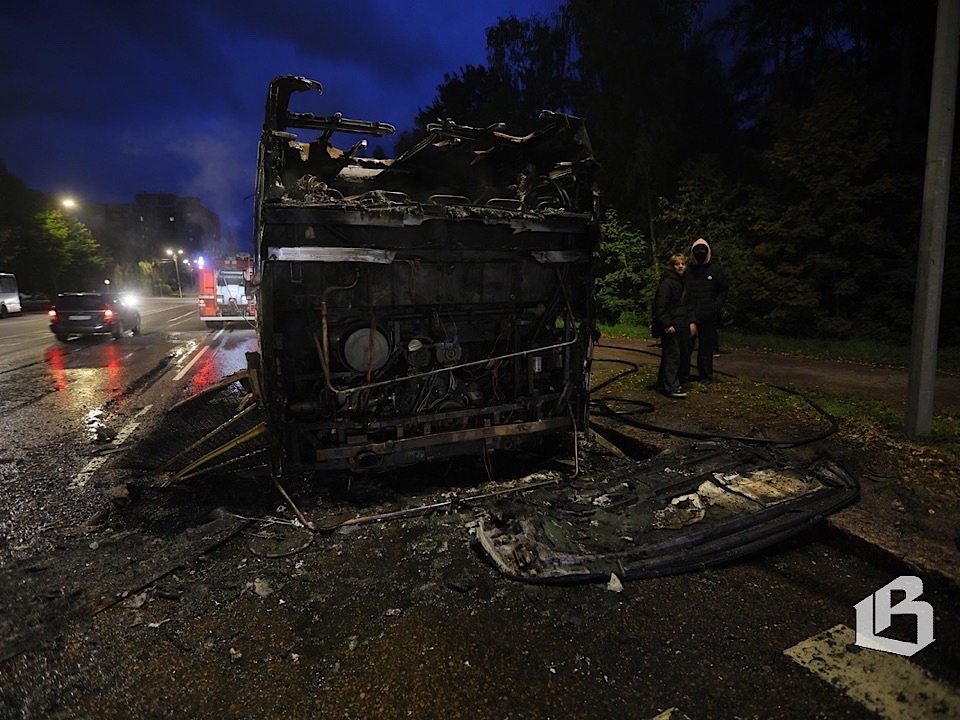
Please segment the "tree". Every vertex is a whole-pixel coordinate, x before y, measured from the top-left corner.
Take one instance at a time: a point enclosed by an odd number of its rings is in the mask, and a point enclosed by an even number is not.
[[[926,0],[914,7],[888,0],[866,3],[855,0],[746,0],[735,4],[719,25],[741,44],[731,75],[738,96],[745,141],[760,163],[750,163],[743,181],[751,187],[745,206],[751,217],[747,238],[752,252],[754,293],[748,309],[756,327],[794,334],[887,337],[902,336],[908,329],[912,302],[930,64],[923,59],[932,43],[934,3]]]
[[[48,209],[38,213],[29,227],[25,229],[25,240],[14,263],[21,287],[45,291],[51,294],[66,290],[81,290],[99,286],[103,279],[103,271],[109,261],[87,227],[74,218],[56,209]]]
[[[569,16],[564,10],[555,16],[554,23],[539,17],[521,20],[513,16],[499,21],[497,25],[486,30],[488,52],[487,57],[490,70],[513,95],[511,106],[503,109],[511,112],[510,121],[520,126],[528,124],[543,110],[570,112],[572,107],[572,93],[575,80],[575,69],[572,59],[572,39]]]
[[[679,168],[689,159],[730,146],[734,131],[734,103],[728,94],[714,46],[698,28],[705,0],[569,0],[570,21],[579,54],[578,66],[580,82],[577,110],[586,117],[603,174],[601,181],[608,202],[640,217],[652,242],[656,243],[657,198],[673,194]]]
[[[14,273],[19,270],[17,259],[23,249],[29,229],[37,212],[42,208],[44,199],[42,193],[28,189],[20,178],[8,172],[4,164],[0,161],[0,267],[5,271],[11,268]]]
[[[808,104],[822,76],[842,69],[857,86],[870,88],[871,108],[891,124],[892,137],[925,132],[926,111],[936,2],[931,0],[908,4],[895,0],[788,0],[742,0],[733,4],[725,17],[716,23],[716,28],[736,42],[739,48],[730,76],[734,92],[740,100],[740,123],[776,134],[768,124],[782,114],[788,116]]]
[[[522,135],[531,129],[542,110],[569,111],[573,73],[571,35],[562,12],[552,21],[538,17],[519,19],[513,16],[499,19],[498,24],[487,29],[487,66],[467,65],[454,74],[445,73],[443,83],[437,87],[437,95],[431,104],[419,111],[414,121],[415,129],[401,134],[395,145],[395,153],[400,154],[425,136],[426,124],[451,119],[459,124],[484,127],[497,123],[506,123],[509,132]]]
[[[20,288],[25,291],[38,291],[53,294],[68,287],[78,289],[95,286],[102,282],[102,273],[108,262],[107,256],[88,228],[74,218],[53,207],[51,200],[45,194],[27,188],[20,178],[8,172],[5,166],[0,162],[0,269],[16,273]]]
[[[748,211],[752,189],[735,180],[723,169],[720,158],[715,155],[707,155],[684,164],[680,171],[677,190],[672,198],[661,197],[656,222],[660,230],[659,248],[655,260],[663,266],[671,254],[680,253],[689,256],[692,243],[701,236],[708,241],[714,255],[722,264],[731,283],[729,299],[731,305],[749,310],[754,300],[748,293],[753,293],[753,253],[748,243],[750,219]]]
[[[602,320],[647,323],[659,273],[659,264],[652,261],[653,254],[649,244],[641,233],[629,221],[622,219],[615,210],[607,210],[602,224],[601,265],[596,286],[596,295]]]
[[[510,105],[504,100],[510,88],[505,87],[501,78],[484,66],[467,65],[454,75],[444,74],[444,83],[437,87],[437,95],[432,104],[418,113],[415,124],[418,129],[424,128],[429,123],[451,119],[458,123],[482,127],[505,120],[503,114]]]

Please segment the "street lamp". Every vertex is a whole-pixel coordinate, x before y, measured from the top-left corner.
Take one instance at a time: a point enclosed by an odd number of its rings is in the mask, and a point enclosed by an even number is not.
[[[166,250],[167,255],[171,256],[175,269],[179,297],[183,298],[179,272],[179,255],[183,255],[183,250],[175,251],[171,249]]]

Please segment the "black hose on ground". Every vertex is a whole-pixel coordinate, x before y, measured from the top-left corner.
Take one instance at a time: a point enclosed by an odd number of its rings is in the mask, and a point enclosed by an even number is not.
[[[642,400],[617,396],[608,396],[592,399],[591,404],[597,407],[605,415],[632,427],[658,433],[700,440],[729,440],[748,444],[784,447],[795,447],[820,441],[836,433],[839,428],[839,420],[799,391],[782,386],[770,385],[783,392],[801,398],[823,418],[829,422],[829,428],[805,437],[780,439],[762,438],[690,431],[660,426],[634,419],[631,415],[653,412],[655,407],[652,403]],[[594,387],[595,392],[639,370],[639,364],[617,359],[602,359],[594,358],[594,362],[607,362],[631,365],[633,369],[629,371],[624,371]],[[659,355],[645,350],[621,346],[598,345],[597,347],[654,355]],[[635,409],[624,411],[616,411],[608,405],[610,401],[637,405]]]

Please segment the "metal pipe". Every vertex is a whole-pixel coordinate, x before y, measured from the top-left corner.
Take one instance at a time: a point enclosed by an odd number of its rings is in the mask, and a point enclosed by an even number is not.
[[[326,386],[332,392],[338,392],[332,385],[330,374],[329,345],[328,323],[327,316],[327,298],[329,293],[351,289],[357,285],[359,281],[359,266],[355,270],[355,277],[353,283],[343,286],[331,286],[326,288],[323,292],[321,298],[321,304],[322,346],[320,355],[321,363],[324,374]]]

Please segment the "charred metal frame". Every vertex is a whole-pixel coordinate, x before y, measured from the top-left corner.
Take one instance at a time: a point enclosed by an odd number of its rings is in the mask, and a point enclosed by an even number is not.
[[[292,111],[289,104],[302,93],[322,92],[319,82],[285,75],[271,82],[258,158],[255,216],[260,350],[253,362],[279,465],[309,469],[379,470],[441,457],[488,452],[586,426],[592,346],[595,335],[593,283],[599,243],[598,204],[593,156],[581,118],[545,112],[531,134],[514,137],[500,125],[473,129],[449,121],[428,125],[426,138],[396,159],[365,157],[368,141],[394,132],[389,124]],[[332,141],[344,135],[360,138],[341,151]]]

